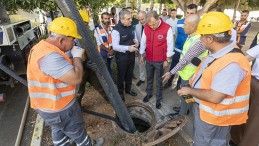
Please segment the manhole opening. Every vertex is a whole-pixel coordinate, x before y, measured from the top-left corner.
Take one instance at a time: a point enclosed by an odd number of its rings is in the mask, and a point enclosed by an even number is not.
[[[147,122],[139,118],[136,118],[132,117],[133,122],[138,132],[145,132],[151,127],[150,123]]]
[[[137,131],[141,133],[145,133],[151,131],[154,127],[156,123],[156,121],[154,113],[151,108],[141,103],[137,103],[131,103],[126,105],[129,113],[132,119]],[[130,134],[134,134],[124,129],[121,124],[117,125],[116,123],[117,128],[120,128],[116,130],[118,130],[124,133]]]

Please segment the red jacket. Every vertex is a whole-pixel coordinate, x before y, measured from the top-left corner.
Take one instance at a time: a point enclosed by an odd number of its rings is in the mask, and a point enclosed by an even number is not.
[[[165,23],[161,20],[161,22],[160,26],[156,29],[155,30],[151,29],[149,25],[145,25],[144,30],[144,32],[146,36],[146,58],[148,61],[157,62],[162,62],[166,60],[167,56],[166,57],[167,49],[167,35],[169,28],[170,30],[170,25],[169,25]]]

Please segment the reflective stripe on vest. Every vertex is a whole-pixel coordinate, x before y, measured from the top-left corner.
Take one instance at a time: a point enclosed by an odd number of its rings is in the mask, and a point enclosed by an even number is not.
[[[70,64],[72,64],[70,60],[66,54],[59,49],[53,45],[45,41],[41,41],[32,48],[28,59],[27,76],[28,84],[29,96],[30,94],[31,107],[35,109],[49,110],[54,111],[58,111],[65,107],[67,105],[68,105],[70,101],[72,101],[75,96],[75,86],[66,84],[61,81],[43,73],[39,68],[38,60],[51,53],[58,53],[64,57]]]
[[[237,63],[241,68],[247,72],[244,78],[237,87],[234,96],[227,95],[225,99],[220,102],[221,103],[216,104],[200,100],[199,106],[200,110],[200,118],[205,122],[214,125],[220,126],[224,126],[237,125],[245,123],[248,117],[247,115],[249,107],[250,82],[251,78],[251,68],[249,63],[245,56],[240,53],[229,53],[214,61],[210,66],[203,70],[200,85],[200,89],[206,90],[210,90],[213,83],[214,77],[216,74],[231,63]],[[200,69],[201,64],[195,72],[194,77],[197,78],[197,74]]]
[[[99,30],[100,34],[99,35],[101,36],[103,43],[104,46],[110,50],[112,45],[111,29],[109,26],[108,30],[109,29],[107,33],[108,33],[108,37],[106,33],[106,32],[101,25],[100,27],[99,25]],[[100,53],[100,49],[101,49],[98,45],[98,49]]]
[[[219,117],[223,116],[232,115],[243,113],[247,112],[249,108],[248,104],[246,107],[233,109],[229,109],[220,111],[216,111],[211,108],[211,107],[201,104],[199,107],[201,109],[205,111],[207,111],[207,112]]]
[[[189,80],[190,78],[194,73],[197,67],[195,66],[191,63],[190,63],[187,65],[181,70],[179,72],[180,77],[184,80]],[[182,57],[187,53],[189,49],[194,46],[196,42],[200,40],[200,35],[196,35],[192,36],[192,37],[188,39],[188,37],[183,47],[182,54],[181,52],[180,60],[184,58]],[[208,51],[206,51],[197,57],[200,59],[201,59],[205,57],[206,55],[207,57]]]

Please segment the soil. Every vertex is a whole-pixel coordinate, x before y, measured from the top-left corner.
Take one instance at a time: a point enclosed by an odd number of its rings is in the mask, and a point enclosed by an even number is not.
[[[96,139],[100,137],[104,138],[105,140],[104,146],[141,146],[141,140],[143,140],[143,134],[140,133],[135,136],[131,137],[127,136],[128,135],[118,133],[114,131],[111,120],[109,120],[94,116],[89,114],[83,113],[83,117],[86,123],[86,128],[88,133],[91,138],[92,139]],[[92,87],[86,87],[86,93],[82,101],[82,104],[86,109],[97,112],[112,116],[114,116],[115,112],[111,104],[106,100]],[[42,146],[51,146],[53,145],[51,137],[51,130],[49,127],[45,127],[43,137]],[[183,146],[179,140],[179,135],[176,135],[161,144],[157,145],[159,146]],[[130,97],[125,96],[126,98],[126,102],[129,102]]]

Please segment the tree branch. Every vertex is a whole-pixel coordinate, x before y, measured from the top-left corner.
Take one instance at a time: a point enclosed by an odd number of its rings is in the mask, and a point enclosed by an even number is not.
[[[209,8],[219,0],[209,0],[207,1],[206,2],[202,9],[199,10],[197,14],[201,16],[202,15],[207,12],[208,12]]]
[[[183,7],[182,3],[179,3],[183,0],[172,0],[176,6],[180,8],[181,10],[185,11],[184,6]]]

